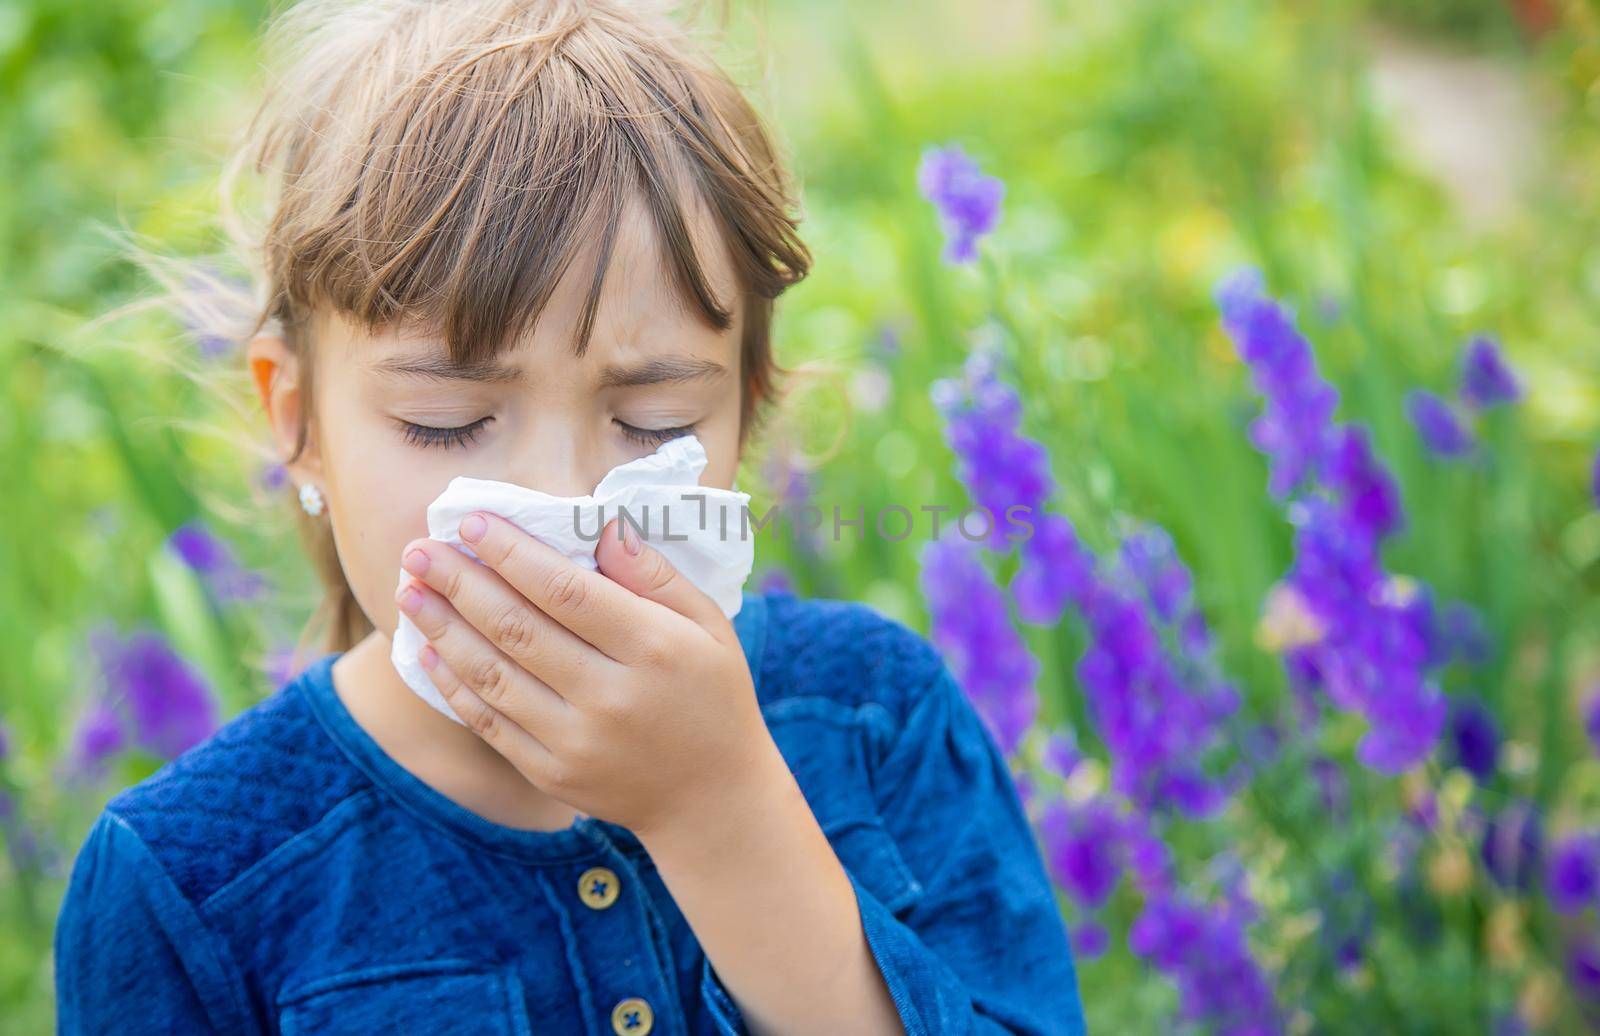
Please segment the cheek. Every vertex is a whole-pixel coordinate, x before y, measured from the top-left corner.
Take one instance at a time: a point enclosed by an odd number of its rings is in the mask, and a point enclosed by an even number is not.
[[[428,535],[426,508],[443,489],[452,475],[418,471],[413,449],[398,441],[384,441],[381,434],[364,433],[328,436],[323,447],[324,474],[328,489],[330,519],[343,572],[365,614],[381,630],[392,630],[399,615],[393,596],[401,572],[400,553],[409,541]]]
[[[717,488],[730,488],[736,476],[740,459],[739,418],[737,407],[730,412],[726,410],[698,423],[696,433],[708,455],[708,464],[701,477],[701,485]]]

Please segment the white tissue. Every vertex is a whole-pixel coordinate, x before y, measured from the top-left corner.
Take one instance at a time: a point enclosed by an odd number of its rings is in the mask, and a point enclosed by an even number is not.
[[[623,508],[647,541],[731,618],[741,608],[742,590],[753,565],[754,534],[746,520],[748,493],[698,486],[708,458],[697,437],[687,434],[664,443],[652,454],[613,468],[588,496],[558,497],[517,484],[459,476],[427,508],[428,537],[454,546],[480,564],[484,564],[458,536],[459,522],[476,509],[500,515],[586,568],[594,571],[599,529]],[[426,640],[409,617],[402,612],[392,640],[391,662],[406,684],[434,709],[461,723],[416,657]],[[402,568],[396,590],[413,577]]]

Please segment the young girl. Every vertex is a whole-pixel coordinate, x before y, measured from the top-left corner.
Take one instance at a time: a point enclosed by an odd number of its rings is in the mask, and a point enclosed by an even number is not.
[[[260,312],[248,336],[247,361],[302,509],[302,530],[328,584],[326,651],[271,696],[106,806],[78,856],[55,938],[60,1030],[71,1033],[1056,1033],[1083,1031],[1075,974],[1058,909],[1004,758],[935,651],[911,631],[855,604],[747,592],[733,621],[634,533],[608,526],[590,572],[493,513],[467,517],[458,532],[484,563],[426,536],[426,506],[457,474],[515,482],[564,496],[589,493],[605,472],[679,435],[698,435],[710,459],[702,484],[727,488],[775,376],[769,338],[773,300],[809,267],[776,151],[750,105],[668,14],[621,0],[309,0],[280,17],[267,41],[285,60],[240,154],[281,177],[272,218],[256,241]],[[400,608],[429,639],[419,657],[464,725],[431,708],[400,680],[389,655]],[[396,565],[413,577],[395,594]]]

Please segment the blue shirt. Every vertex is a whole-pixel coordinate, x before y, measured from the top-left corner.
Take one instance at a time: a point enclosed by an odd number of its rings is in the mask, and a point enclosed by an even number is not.
[[[740,1013],[637,839],[626,828],[587,815],[561,830],[521,830],[493,823],[445,797],[390,759],[344,708],[332,685],[332,652],[144,781],[117,794],[101,813],[76,859],[55,936],[59,1031],[67,1033],[280,1033],[669,1034],[746,1032]],[[921,636],[859,604],[748,593],[735,620],[767,726],[852,881],[864,933],[908,1034],[1084,1032],[1074,967],[1056,898],[1003,756],[946,667]]]

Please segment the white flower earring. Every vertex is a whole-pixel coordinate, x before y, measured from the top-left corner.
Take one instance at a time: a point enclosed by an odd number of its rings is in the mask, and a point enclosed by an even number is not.
[[[302,484],[299,488],[299,497],[302,508],[308,514],[314,516],[320,515],[325,507],[325,499],[319,488],[310,482]]]

